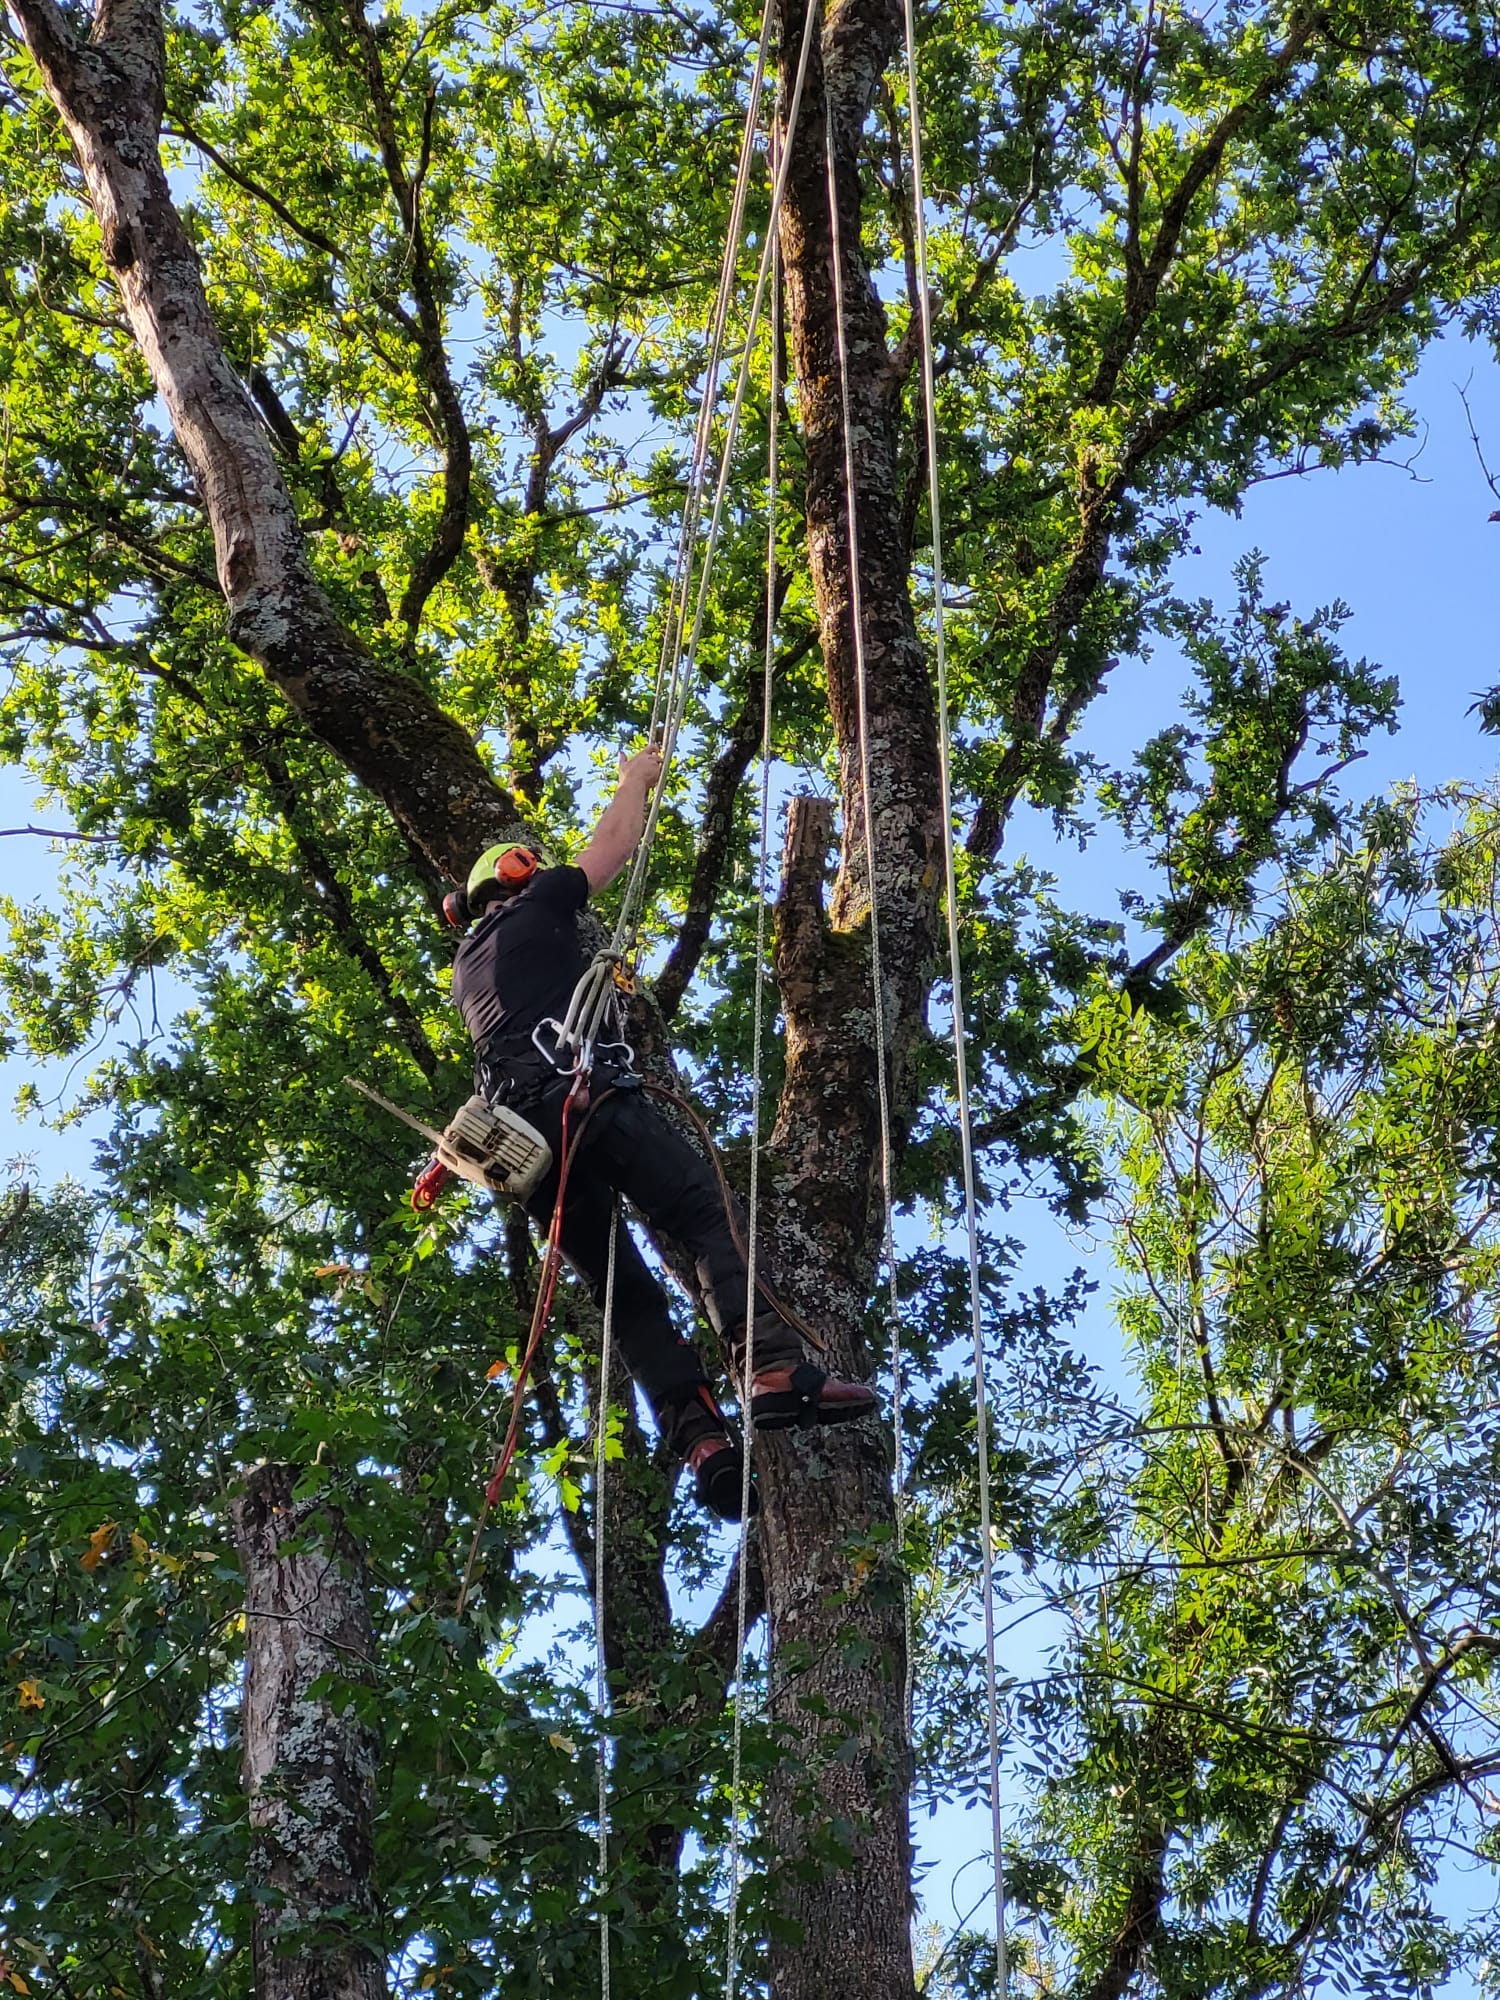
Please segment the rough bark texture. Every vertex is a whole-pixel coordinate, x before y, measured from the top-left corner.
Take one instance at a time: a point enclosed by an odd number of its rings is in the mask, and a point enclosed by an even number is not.
[[[849,0],[827,20],[796,135],[782,233],[789,321],[806,458],[808,543],[841,777],[841,848],[828,911],[821,892],[832,821],[817,801],[802,801],[791,816],[777,935],[777,969],[786,1021],[786,1081],[772,1143],[776,1258],[780,1281],[828,1336],[830,1365],[867,1375],[871,1367],[862,1332],[882,1235],[870,917],[872,884],[878,907],[885,1024],[897,1118],[908,1102],[907,1059],[922,1025],[934,958],[941,865],[940,787],[933,694],[911,607],[897,459],[901,382],[887,346],[884,314],[860,249],[859,139],[880,76],[898,47],[899,12],[884,0]],[[910,1745],[905,1703],[905,1633],[887,1447],[870,1425],[786,1443],[765,1454],[764,1559],[774,1641],[776,1714],[796,1739],[797,1753],[767,1785],[768,1834],[785,1861],[777,1897],[784,1924],[772,1944],[775,2000],[819,2000],[838,1990],[882,2000],[911,2000]],[[872,838],[866,839],[834,269],[824,135],[826,106],[832,104],[865,657]],[[795,62],[803,11],[791,0],[782,10],[783,64]]]
[[[246,1584],[246,1662],[241,1717],[244,1779],[252,1833],[250,1887],[255,1899],[253,1942],[256,2000],[384,2000],[387,1991],[372,1879],[377,1742],[353,1705],[338,1698],[338,1683],[368,1683],[374,1656],[363,1560],[337,1509],[320,1499],[294,1499],[298,1467],[267,1464],[255,1469],[232,1513]]]
[[[494,783],[469,738],[413,678],[382,665],[336,615],[308,562],[304,534],[256,405],[224,353],[207,301],[196,254],[173,203],[159,148],[165,73],[163,22],[158,0],[104,0],[90,40],[81,42],[54,0],[16,0],[15,10],[77,155],[129,323],[161,395],[213,527],[218,578],[228,607],[230,635],[263,669],[308,726],[389,809],[408,838],[442,876],[461,881],[479,846],[523,830],[515,805]]]

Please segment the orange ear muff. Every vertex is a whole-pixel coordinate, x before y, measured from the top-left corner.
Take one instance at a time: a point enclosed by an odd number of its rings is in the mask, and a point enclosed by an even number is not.
[[[518,847],[508,849],[498,858],[495,865],[495,876],[498,881],[512,888],[521,886],[535,873],[538,866],[538,858],[532,851]]]

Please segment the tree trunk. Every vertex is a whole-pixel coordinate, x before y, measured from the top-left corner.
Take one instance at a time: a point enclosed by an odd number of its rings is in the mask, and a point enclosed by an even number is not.
[[[829,1366],[867,1374],[871,1364],[862,1329],[878,1262],[883,1225],[870,904],[876,900],[892,1110],[909,1110],[908,1057],[922,1025],[934,957],[941,867],[940,783],[933,693],[912,615],[897,470],[901,383],[886,344],[884,315],[860,248],[859,139],[877,82],[896,50],[900,15],[882,0],[851,0],[826,24],[795,137],[781,235],[807,476],[808,543],[841,777],[841,849],[829,912],[822,890],[832,819],[818,800],[794,802],[777,923],[777,971],[787,1028],[787,1074],[771,1148],[778,1277],[829,1338]],[[763,1534],[774,1653],[773,1709],[798,1748],[767,1785],[768,1836],[783,1866],[776,1896],[782,1922],[771,1944],[775,2000],[820,2000],[840,1990],[879,2000],[911,2000],[910,1733],[905,1701],[906,1637],[888,1454],[883,1442],[866,1427],[779,1444],[766,1453]],[[871,828],[866,832],[834,264],[824,133],[832,105],[864,652]],[[783,103],[803,30],[798,0],[782,9]]]
[[[373,1881],[373,1831],[378,1742],[347,1696],[349,1683],[370,1684],[374,1645],[362,1558],[338,1510],[321,1499],[294,1499],[298,1467],[265,1464],[255,1469],[232,1513],[246,1584],[246,1656],[241,1718],[244,1780],[252,1833],[249,1885],[254,1898],[253,1955],[256,2000],[385,2000],[387,1988],[382,1955],[374,1942],[378,1922]]]

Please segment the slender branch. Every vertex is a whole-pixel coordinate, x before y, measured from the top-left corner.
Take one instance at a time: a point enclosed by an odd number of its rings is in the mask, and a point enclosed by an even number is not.
[[[406,233],[410,259],[410,289],[416,304],[418,358],[421,372],[433,401],[444,454],[442,507],[428,547],[413,569],[396,612],[406,629],[410,650],[429,598],[457,560],[467,532],[472,482],[472,447],[466,418],[448,363],[442,313],[419,200],[423,167],[414,178],[408,174],[400,148],[393,105],[386,81],[378,43],[360,0],[349,0],[348,13],[372,106],[383,165]],[[430,149],[434,94],[429,92],[424,104],[423,155]]]
[[[336,263],[344,264],[344,253],[338,244],[315,227],[299,219],[275,193],[234,163],[182,116],[174,112],[172,122],[163,126],[165,136],[182,139],[207,158],[225,178],[270,210],[292,234]]]
[[[104,845],[116,845],[117,836],[91,833],[64,829],[52,829],[31,825],[0,830],[0,838],[30,835],[65,841],[87,842]]]
[[[671,1022],[697,969],[707,943],[733,841],[736,798],[762,734],[761,686],[757,678],[748,688],[705,786],[693,873],[674,945],[653,990],[664,1020]],[[809,627],[775,665],[778,676],[787,673],[818,644],[817,627]]]
[[[439,1057],[411,1003],[395,987],[388,968],[359,925],[347,893],[328,854],[306,830],[300,797],[289,769],[279,752],[267,745],[257,753],[272,794],[318,896],[318,903],[342,945],[367,974],[382,997],[389,1017],[416,1064],[431,1081],[441,1066]]]
[[[692,1659],[711,1672],[715,1687],[722,1689],[732,1681],[737,1665],[736,1654],[739,1634],[738,1591],[741,1557],[738,1550],[716,1603],[692,1642]],[[761,1559],[759,1531],[753,1528],[747,1540],[749,1565],[746,1577],[746,1603],[745,1630],[747,1637],[766,1610],[766,1588]]]
[[[502,695],[517,791],[534,805],[539,802],[547,763],[564,741],[560,735],[545,736],[536,721],[526,660],[532,607],[544,544],[540,532],[513,537],[514,554],[501,555],[481,547],[478,560],[483,585],[504,598],[516,641],[502,676]],[[550,513],[547,494],[557,460],[569,441],[596,418],[610,389],[619,384],[628,349],[611,334],[577,404],[556,426],[549,425],[544,409],[537,412],[532,426],[533,446],[521,518],[537,525],[604,510],[616,503]],[[508,342],[518,370],[526,366],[521,320],[522,291],[517,279],[512,295]]]

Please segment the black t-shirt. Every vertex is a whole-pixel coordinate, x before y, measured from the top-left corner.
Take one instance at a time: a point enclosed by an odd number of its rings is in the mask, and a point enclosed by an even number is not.
[[[575,865],[540,869],[522,892],[493,905],[461,943],[454,962],[452,995],[477,1048],[501,1034],[524,1043],[536,1025],[547,1017],[561,1019],[586,966],[574,919],[587,901],[589,886],[585,871]]]

